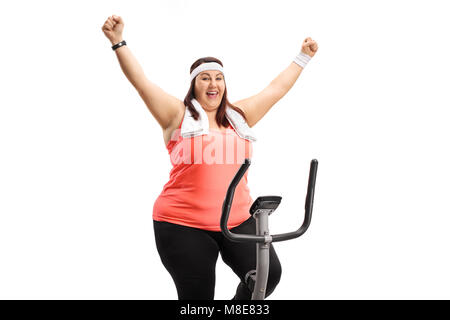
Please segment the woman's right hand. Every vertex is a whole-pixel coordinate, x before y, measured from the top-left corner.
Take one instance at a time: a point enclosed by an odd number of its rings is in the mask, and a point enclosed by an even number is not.
[[[113,45],[123,40],[122,35],[123,30],[124,26],[124,22],[120,16],[113,15],[107,19],[102,27],[102,30],[107,38],[110,40]]]

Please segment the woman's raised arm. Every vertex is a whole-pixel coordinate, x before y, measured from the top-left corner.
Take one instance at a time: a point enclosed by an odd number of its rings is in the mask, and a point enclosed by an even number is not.
[[[270,110],[272,106],[282,98],[292,87],[300,75],[303,69],[298,63],[293,62],[284,70],[263,90],[259,93],[251,97],[238,101],[232,104],[243,110],[247,118],[248,125],[252,127]],[[318,44],[308,36],[303,43],[302,46],[301,54],[309,56],[310,58],[314,56],[318,49]]]
[[[184,105],[182,101],[172,96],[147,79],[142,68],[128,47],[124,45],[115,50],[121,68],[127,78],[136,89],[150,111],[162,128],[163,130],[169,128],[180,113],[184,111]],[[121,17],[113,15],[107,19],[102,29],[106,37],[110,40],[113,45],[123,41],[122,35],[124,24]]]

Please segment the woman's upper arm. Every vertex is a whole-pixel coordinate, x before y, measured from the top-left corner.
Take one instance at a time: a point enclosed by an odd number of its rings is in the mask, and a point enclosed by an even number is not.
[[[174,121],[179,118],[179,115],[183,113],[185,107],[183,102],[175,97],[167,93],[158,86],[146,78],[143,78],[136,87],[139,94],[144,101],[149,110],[163,129],[163,130],[172,126]]]
[[[275,86],[269,85],[264,90],[257,94],[251,97],[233,103],[235,106],[240,108],[245,114],[247,118],[247,122],[250,127],[253,127],[270,109],[274,104],[282,98],[283,94],[282,90],[277,90]]]

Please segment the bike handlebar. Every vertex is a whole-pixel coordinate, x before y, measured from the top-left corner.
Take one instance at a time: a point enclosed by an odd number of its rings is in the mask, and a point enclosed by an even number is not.
[[[226,194],[222,209],[222,214],[220,224],[221,230],[225,237],[232,241],[239,242],[261,242],[263,243],[268,241],[268,236],[239,234],[233,233],[229,230],[227,224],[232,203],[234,195],[235,189],[250,165],[250,159],[245,159],[244,163],[243,163],[230,184]],[[270,236],[272,242],[283,241],[293,239],[299,237],[305,233],[309,226],[311,221],[314,197],[315,184],[318,165],[318,161],[314,158],[310,164],[310,168],[307,192],[305,203],[305,214],[303,222],[299,229],[292,232],[274,235]]]

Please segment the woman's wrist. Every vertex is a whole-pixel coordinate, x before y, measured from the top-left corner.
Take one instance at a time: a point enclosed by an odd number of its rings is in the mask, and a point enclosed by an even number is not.
[[[112,46],[112,50],[114,51],[123,46],[127,45],[126,41],[124,40]]]
[[[124,40],[123,39],[122,37],[121,37],[117,37],[119,38],[112,39],[110,40],[112,45],[114,46],[115,45]]]
[[[311,59],[311,57],[305,53],[301,52],[294,58],[294,62],[300,66],[300,67],[304,68],[308,63]]]

